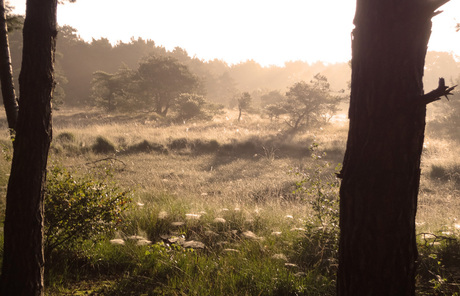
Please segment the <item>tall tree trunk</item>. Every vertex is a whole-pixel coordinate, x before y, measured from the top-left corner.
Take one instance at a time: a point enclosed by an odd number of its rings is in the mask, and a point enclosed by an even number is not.
[[[1,281],[1,295],[29,296],[34,295],[43,295],[43,273],[44,269],[43,246],[43,223],[44,208],[43,203],[47,161],[49,148],[52,135],[51,118],[51,100],[54,83],[54,60],[56,33],[56,0],[28,0],[23,33],[23,59],[20,77],[20,105],[17,124],[11,173],[8,186],[5,223],[4,230],[4,252]]]
[[[435,94],[423,95],[422,81],[427,44],[431,33],[431,18],[436,15],[434,11],[449,0],[403,0],[397,1],[357,0],[352,43],[352,73],[351,96],[349,113],[350,123],[347,146],[343,169],[340,175],[343,179],[340,190],[340,227],[339,266],[337,287],[338,295],[415,295],[416,249],[415,219],[420,175],[420,162],[424,137],[426,104],[450,92],[451,88],[440,86]]]
[[[13,79],[13,73],[11,64],[11,60],[8,37],[8,33],[6,17],[5,2],[4,0],[0,0],[0,77],[3,101],[6,113],[8,124],[10,131],[14,130],[16,125],[18,110],[18,106],[15,93]]]

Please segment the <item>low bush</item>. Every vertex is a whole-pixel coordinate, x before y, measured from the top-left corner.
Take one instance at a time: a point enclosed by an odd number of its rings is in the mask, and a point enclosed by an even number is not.
[[[76,138],[74,134],[70,132],[62,132],[56,136],[54,140],[57,142],[66,143],[74,142]]]
[[[322,160],[326,153],[318,151],[318,144],[313,144],[310,148],[312,157],[314,161],[313,166],[308,172],[296,172],[302,178],[297,184],[299,193],[304,194],[304,198],[312,206],[313,214],[307,221],[304,228],[306,228],[304,237],[297,242],[296,248],[298,264],[334,276],[338,265],[339,222],[339,182],[335,174],[325,173],[326,169],[330,164]],[[337,166],[335,170],[338,171],[341,166]]]
[[[95,153],[102,154],[115,153],[116,151],[115,145],[112,143],[107,139],[101,136],[100,136],[96,138],[96,142],[91,147],[93,152]]]
[[[130,192],[122,191],[112,184],[99,180],[94,180],[94,176],[89,175],[81,177],[77,177],[67,170],[58,166],[56,166],[49,171],[45,200],[45,250],[48,257],[55,248],[73,248],[76,244],[99,235],[109,233],[117,228],[117,227],[123,220],[123,212],[127,209],[131,202]]]
[[[168,145],[169,149],[174,150],[179,150],[187,148],[188,142],[189,141],[185,138],[178,138],[180,139],[175,139],[171,141]]]
[[[215,152],[219,149],[220,145],[219,144],[216,140],[212,140],[208,141],[202,140],[196,139],[198,140],[193,141],[192,145],[192,149],[197,153],[211,153]]]
[[[439,165],[432,165],[431,168],[429,175],[431,179],[445,182],[448,181],[460,182],[460,165],[458,164],[452,164],[447,166]]]
[[[124,154],[141,153],[147,153],[156,152],[160,153],[167,154],[168,152],[167,148],[164,145],[156,143],[152,143],[146,140],[145,140],[141,142],[127,147],[123,152]]]

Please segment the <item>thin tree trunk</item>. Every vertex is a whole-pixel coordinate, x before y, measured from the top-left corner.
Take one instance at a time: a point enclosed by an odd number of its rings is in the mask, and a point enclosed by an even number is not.
[[[14,131],[17,119],[18,110],[18,106],[14,89],[13,74],[11,63],[10,48],[9,50],[8,32],[6,19],[6,15],[5,4],[4,0],[0,0],[0,77],[3,100],[3,103],[5,108],[8,124],[10,131]]]
[[[349,115],[350,125],[343,169],[340,175],[343,179],[340,190],[340,235],[339,266],[337,288],[338,295],[414,295],[417,251],[416,245],[415,222],[420,175],[420,162],[424,138],[426,103],[422,81],[427,44],[431,33],[431,20],[436,9],[449,0],[420,1],[404,0],[397,1],[357,0],[352,43],[352,79]]]
[[[56,40],[56,0],[28,0],[23,33],[23,59],[20,77],[20,106],[17,124],[11,173],[8,186],[5,223],[4,230],[4,252],[1,281],[1,295],[29,296],[43,295],[43,276],[44,268],[43,245],[43,222],[44,208],[43,203],[47,161],[49,148],[52,135],[51,118],[51,100],[54,83],[54,56]]]

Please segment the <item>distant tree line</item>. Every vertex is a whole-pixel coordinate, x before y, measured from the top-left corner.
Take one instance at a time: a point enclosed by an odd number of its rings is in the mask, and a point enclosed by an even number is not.
[[[92,86],[93,74],[99,72],[98,77],[103,73],[121,75],[128,75],[130,71],[123,73],[126,69],[139,70],[140,64],[149,56],[174,58],[179,63],[187,66],[189,71],[197,78],[200,89],[200,94],[205,96],[209,101],[227,106],[231,106],[239,95],[244,92],[250,93],[253,99],[253,107],[260,107],[260,97],[274,90],[285,91],[289,86],[301,80],[309,81],[317,72],[327,76],[334,89],[346,88],[346,82],[349,78],[349,68],[346,63],[327,65],[320,62],[312,64],[300,61],[286,62],[283,67],[276,66],[264,67],[251,60],[234,65],[229,65],[221,60],[204,61],[194,57],[190,57],[184,49],[177,47],[170,51],[150,40],[138,39],[133,39],[128,43],[120,42],[113,46],[106,38],[92,39],[89,43],[80,38],[76,29],[69,26],[64,26],[59,28],[56,57],[56,94],[53,102],[55,107],[64,104],[68,106],[87,106],[93,104]],[[16,80],[21,66],[22,30],[18,29],[9,34],[12,63]]]
[[[251,109],[265,112],[270,117],[274,119],[288,113],[285,109],[288,103],[279,103],[290,96],[285,96],[287,90],[293,94],[290,88],[301,81],[312,81],[317,73],[326,78],[331,92],[347,89],[350,78],[350,67],[346,62],[329,65],[319,62],[311,64],[300,61],[287,61],[283,67],[277,66],[264,67],[252,60],[233,65],[229,65],[221,60],[204,61],[190,56],[184,49],[177,47],[170,51],[150,40],[133,39],[128,43],[120,42],[113,46],[105,37],[87,42],[80,38],[76,29],[69,26],[59,27],[56,57],[56,85],[53,106],[101,106],[110,111],[135,109],[155,112],[164,115],[173,110],[179,112],[179,94],[190,94],[187,104],[197,107],[206,105],[205,101],[223,105],[227,107],[238,108],[238,100],[244,92],[251,96]],[[440,69],[443,69],[443,75],[447,80],[451,77],[456,78],[459,72],[460,65],[451,54],[439,52],[429,52],[427,56],[425,76],[427,89],[437,83]],[[182,89],[172,91],[155,89],[155,85],[149,85],[148,80],[159,74],[151,73],[152,77],[147,77],[154,63],[174,65],[181,74],[177,76],[187,80]],[[13,69],[17,79],[21,63],[22,37],[20,17],[15,25],[16,30],[9,33]],[[182,107],[182,117],[190,117]],[[295,127],[295,121],[288,119],[292,123]],[[166,98],[173,95],[174,99]],[[170,88],[175,87],[169,83]]]

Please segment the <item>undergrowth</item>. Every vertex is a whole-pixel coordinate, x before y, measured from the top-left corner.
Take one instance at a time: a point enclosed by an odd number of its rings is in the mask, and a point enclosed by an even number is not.
[[[171,126],[154,126],[153,122],[134,123],[96,125],[90,128],[61,127],[53,144],[51,158],[60,165],[50,170],[49,193],[56,198],[48,202],[48,215],[59,227],[46,234],[50,242],[69,233],[74,236],[51,250],[46,265],[46,295],[334,295],[337,266],[338,230],[338,184],[333,167],[342,160],[346,129],[328,127],[298,135],[281,135],[279,123],[264,124],[260,121],[238,123],[227,119],[219,119],[212,122]],[[458,209],[458,166],[454,160],[440,163],[441,150],[431,143],[424,161],[426,169],[422,181],[418,220],[418,239],[419,251],[417,289],[418,295],[459,295],[460,255]],[[6,187],[10,146],[4,144],[0,184]],[[73,206],[76,212],[64,214]],[[130,194],[123,188],[135,188]]]

